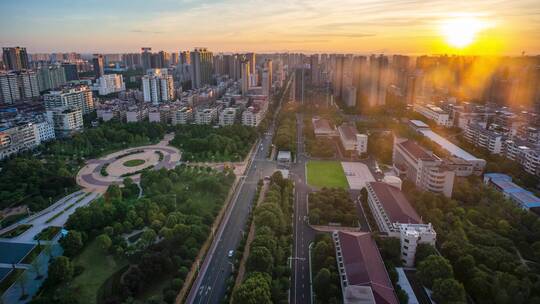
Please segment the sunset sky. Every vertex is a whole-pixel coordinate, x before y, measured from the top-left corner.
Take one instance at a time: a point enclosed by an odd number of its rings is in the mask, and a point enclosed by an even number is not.
[[[282,51],[421,54],[444,53],[479,54],[501,54],[516,55],[524,51],[528,54],[540,54],[540,0],[429,1],[411,0],[400,1],[382,0],[357,1],[345,0],[290,1],[280,0],[229,1],[221,0],[161,0],[157,1],[139,0],[89,0],[85,1],[65,0],[38,0],[24,1],[0,0],[0,46],[27,46],[29,53],[61,51],[94,52],[139,52],[141,46],[150,46],[155,50],[177,51],[204,45],[215,52],[244,51]],[[458,48],[450,46],[449,38],[445,33],[445,25],[457,18],[468,18],[480,25],[475,33],[469,33],[472,42],[466,46]],[[451,26],[455,36],[460,39],[462,29]]]

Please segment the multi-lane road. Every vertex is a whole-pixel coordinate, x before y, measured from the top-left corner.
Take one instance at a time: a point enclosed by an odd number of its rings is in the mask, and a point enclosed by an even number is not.
[[[251,157],[245,174],[242,178],[233,198],[230,207],[216,233],[214,240],[204,261],[200,268],[200,271],[186,299],[186,303],[210,303],[214,304],[222,303],[227,287],[227,281],[231,275],[233,265],[232,260],[229,256],[229,251],[236,249],[243,236],[245,225],[253,203],[258,181],[266,176],[270,176],[277,168],[275,162],[267,159],[272,146],[272,142],[275,126],[275,118],[267,131],[257,144],[256,151]],[[280,104],[276,110],[276,115],[280,110],[280,106],[283,100],[279,100]],[[289,90],[290,77],[284,90]],[[288,94],[282,94],[282,98]]]
[[[292,283],[290,297],[290,303],[311,303],[311,294],[309,262],[309,244],[314,240],[315,234],[314,230],[308,225],[307,219],[308,215],[307,202],[307,197],[311,189],[306,183],[305,168],[305,164],[308,159],[304,153],[303,128],[303,114],[297,114],[297,153],[296,162],[291,169],[291,178],[293,178],[295,183],[295,192],[294,215],[293,223],[294,227],[294,244],[292,262]]]

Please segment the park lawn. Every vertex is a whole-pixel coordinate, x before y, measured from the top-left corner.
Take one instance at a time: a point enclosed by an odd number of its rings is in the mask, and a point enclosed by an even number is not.
[[[129,160],[123,163],[124,166],[129,167],[135,167],[141,165],[145,163],[145,160],[139,159],[131,159],[133,160]]]
[[[348,183],[344,172],[340,162],[338,161],[309,161],[306,166],[307,168],[307,181],[309,185],[319,188],[326,187],[328,188],[333,187],[347,189],[348,187]]]
[[[73,284],[78,287],[79,303],[82,304],[93,304],[98,300],[96,299],[98,291],[102,284],[112,275],[127,264],[126,260],[117,261],[111,256],[105,256],[102,249],[98,245],[97,241],[93,240],[74,260],[75,265],[80,265],[84,267],[84,271],[73,280]]]

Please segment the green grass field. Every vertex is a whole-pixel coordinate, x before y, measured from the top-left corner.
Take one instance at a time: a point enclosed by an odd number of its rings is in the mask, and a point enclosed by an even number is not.
[[[73,284],[79,288],[79,304],[93,304],[97,301],[96,296],[101,285],[113,274],[118,270],[128,264],[127,261],[117,261],[111,256],[105,256],[102,249],[98,245],[98,243],[94,240],[89,244],[80,255],[75,258],[74,263],[84,267],[84,271],[74,279]]]
[[[145,160],[139,159],[131,159],[133,160],[129,160],[123,163],[124,166],[129,167],[133,167],[141,165],[145,163]]]
[[[306,166],[307,166],[307,181],[309,185],[319,188],[326,187],[334,187],[348,189],[348,183],[346,178],[342,167],[340,162],[336,161],[309,161]]]

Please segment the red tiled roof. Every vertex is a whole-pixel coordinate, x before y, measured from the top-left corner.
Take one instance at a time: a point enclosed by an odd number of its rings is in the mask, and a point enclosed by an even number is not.
[[[433,154],[428,153],[425,149],[421,147],[415,142],[411,140],[407,140],[398,144],[399,145],[416,159],[430,160],[433,161],[437,159],[432,155]]]
[[[392,285],[377,247],[374,241],[369,233],[347,232],[339,232],[339,238],[341,246],[344,265],[349,285],[368,286],[372,289],[376,304],[397,304],[398,302]]]
[[[369,184],[374,191],[385,211],[391,223],[408,223],[415,224],[422,223],[421,219],[402,192],[398,188],[382,182],[370,182]]]

